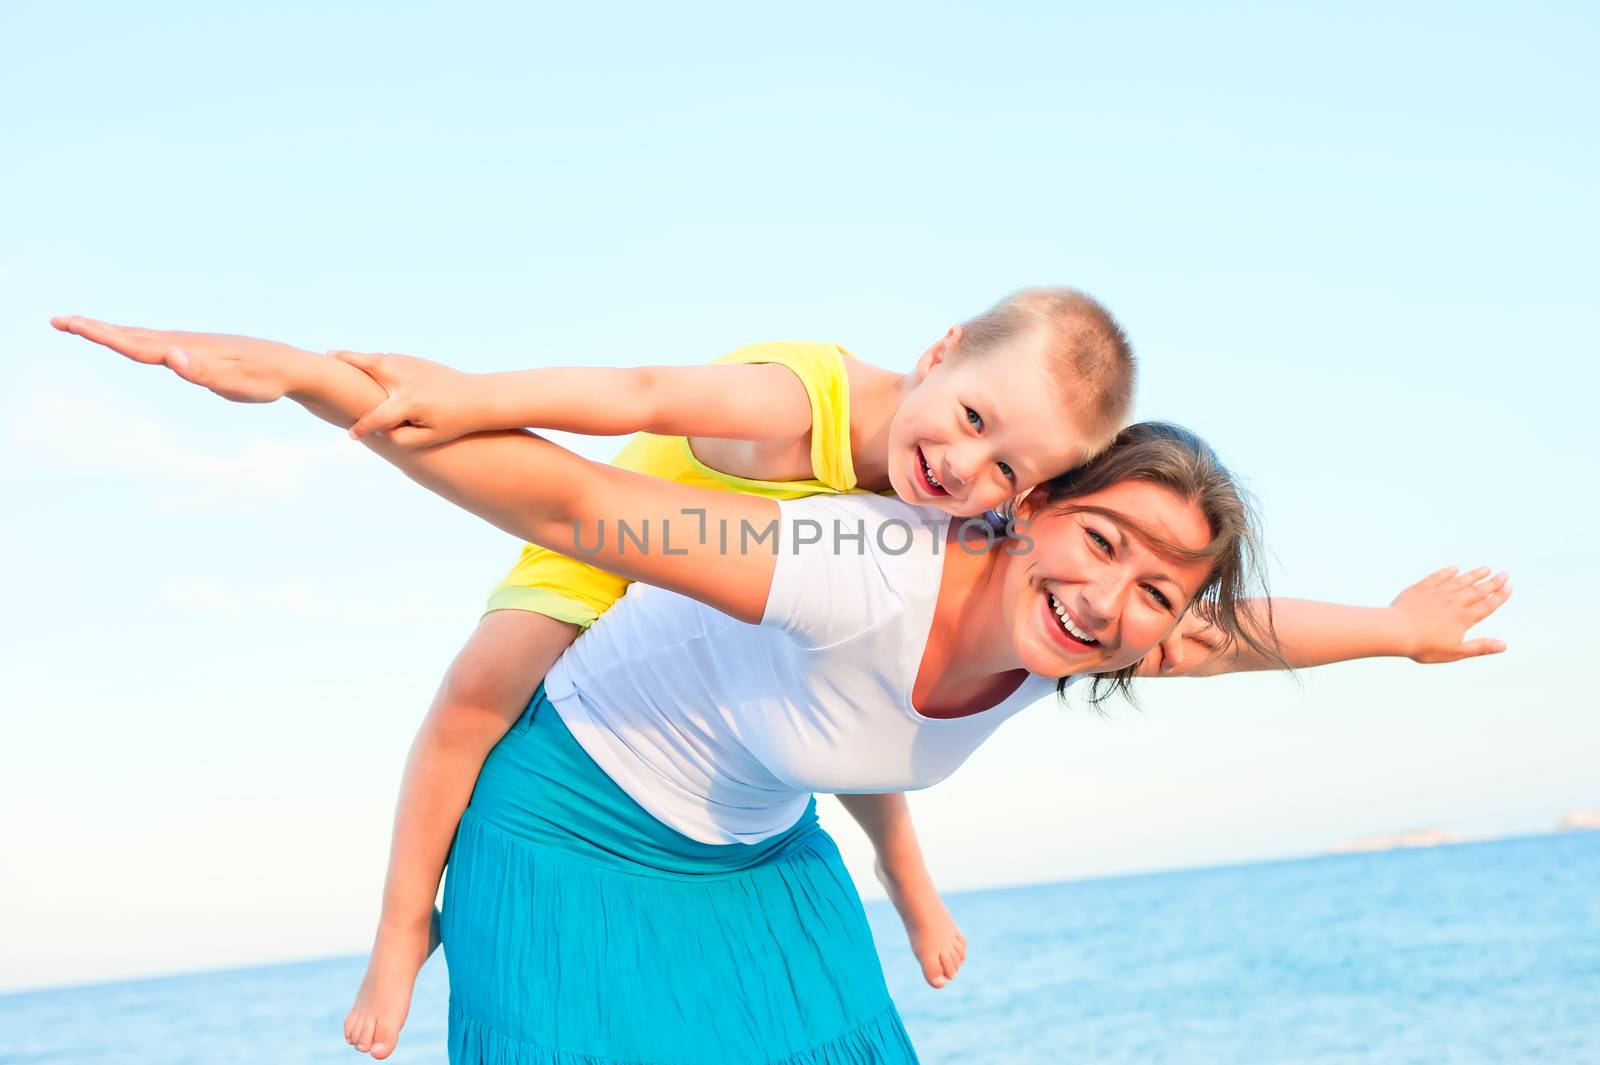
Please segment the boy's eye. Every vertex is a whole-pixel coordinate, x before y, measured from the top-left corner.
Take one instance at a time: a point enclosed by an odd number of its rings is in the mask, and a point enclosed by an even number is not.
[[[981,432],[983,428],[983,418],[973,408],[964,407],[968,423],[975,429]]]
[[[1006,462],[997,462],[998,468],[1004,477],[1013,484],[1016,483],[1016,477],[1013,469]]]

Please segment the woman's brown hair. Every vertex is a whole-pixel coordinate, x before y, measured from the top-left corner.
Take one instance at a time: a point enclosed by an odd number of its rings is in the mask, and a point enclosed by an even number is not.
[[[1260,534],[1254,501],[1201,437],[1177,424],[1143,421],[1124,428],[1105,451],[1086,464],[1034,489],[1043,496],[1040,506],[1067,511],[1095,511],[1121,524],[1159,554],[1178,562],[1208,562],[1207,576],[1187,608],[1211,623],[1220,639],[1219,652],[1241,644],[1282,668],[1288,668],[1277,642],[1260,554]],[[1159,485],[1198,507],[1208,523],[1212,541],[1197,552],[1157,536],[1133,516],[1096,507],[1075,506],[1072,501],[1130,480]],[[1095,676],[1090,699],[1096,706],[1115,693],[1131,696],[1131,683],[1139,667],[1137,663],[1116,672]],[[1263,607],[1255,612],[1245,602],[1260,595]],[[1065,692],[1066,680],[1058,681],[1058,692]]]

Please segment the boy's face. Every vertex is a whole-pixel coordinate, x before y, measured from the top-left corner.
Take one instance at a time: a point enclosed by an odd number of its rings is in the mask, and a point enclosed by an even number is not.
[[[919,358],[916,372],[921,381],[896,412],[889,429],[889,480],[896,493],[910,504],[935,507],[958,517],[976,516],[1078,464],[1088,449],[1057,386],[1040,363],[1037,340],[1025,335],[989,351],[950,360],[946,356],[960,341],[960,327],[955,327]]]

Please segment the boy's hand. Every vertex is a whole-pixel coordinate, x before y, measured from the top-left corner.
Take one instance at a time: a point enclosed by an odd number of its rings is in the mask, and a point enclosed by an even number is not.
[[[1433,574],[1402,591],[1389,608],[1399,619],[1408,637],[1406,655],[1419,663],[1448,663],[1471,657],[1503,652],[1507,648],[1501,640],[1487,638],[1465,639],[1466,632],[1498,609],[1509,597],[1512,590],[1504,573],[1491,576],[1487,566],[1462,574],[1453,566]]]
[[[490,398],[485,376],[467,373],[424,359],[400,354],[377,354],[338,350],[330,354],[368,374],[389,393],[389,398],[357,421],[350,429],[350,436],[357,440],[370,433],[384,434],[401,447],[418,448],[440,444],[477,431],[508,426],[492,425],[485,417]]]
[[[295,362],[309,357],[309,353],[285,344],[241,336],[144,329],[120,326],[78,316],[52,317],[53,327],[112,349],[139,363],[167,366],[185,380],[203,386],[225,399],[237,402],[261,403],[279,400],[290,390]]]

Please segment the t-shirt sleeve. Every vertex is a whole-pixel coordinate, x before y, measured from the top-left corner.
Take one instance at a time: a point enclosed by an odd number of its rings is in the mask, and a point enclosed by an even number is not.
[[[934,555],[934,540],[927,512],[881,497],[850,495],[780,501],[776,567],[761,625],[783,629],[804,647],[823,647],[846,640],[878,625],[903,608],[907,580],[939,580],[941,561]]]

